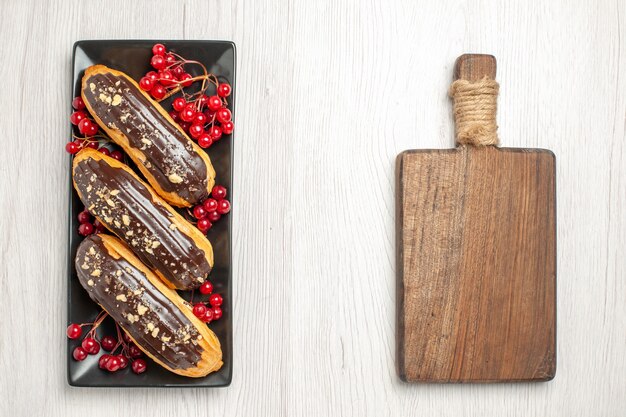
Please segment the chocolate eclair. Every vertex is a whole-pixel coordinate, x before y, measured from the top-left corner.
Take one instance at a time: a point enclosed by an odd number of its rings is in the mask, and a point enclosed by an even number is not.
[[[81,285],[86,289],[93,301],[97,303],[122,327],[141,350],[156,362],[170,371],[180,375],[191,377],[201,377],[217,370],[222,366],[222,355],[220,343],[215,334],[193,314],[191,306],[174,291],[168,288],[117,238],[102,234],[88,236],[78,247],[75,262],[76,271]]]
[[[95,65],[87,68],[82,79],[82,97],[89,112],[114,142],[121,146],[132,159],[157,193],[170,204],[180,207],[188,207],[199,203],[208,197],[214,184],[215,172],[208,155],[195,143],[186,134],[183,130],[156,101],[139,88],[138,84],[125,73],[111,69],[103,65]]]
[[[104,226],[121,239],[132,249],[139,259],[154,271],[169,287],[186,290],[197,288],[205,280],[213,265],[213,252],[211,244],[204,235],[164,201],[126,165],[93,149],[87,148],[76,154],[73,163],[73,182],[80,199],[91,214],[95,216]]]

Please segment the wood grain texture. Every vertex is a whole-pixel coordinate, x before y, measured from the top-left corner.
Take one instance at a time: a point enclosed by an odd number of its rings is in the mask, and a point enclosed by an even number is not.
[[[388,0],[250,1],[183,0],[179,1],[72,0],[56,2],[4,0],[0,2],[1,103],[0,226],[0,415],[82,416],[87,408],[93,417],[200,415],[249,416],[539,416],[620,416],[626,408],[626,256],[626,135],[626,10],[622,0],[600,0],[594,4],[561,0],[545,1]],[[63,146],[69,134],[71,47],[75,40],[92,38],[229,39],[237,43],[238,65],[233,216],[234,368],[232,385],[224,390],[72,389],[65,382],[66,277],[68,162]],[[452,148],[453,127],[447,90],[454,60],[462,52],[486,51],[498,57],[501,83],[499,133],[507,147],[551,148],[559,157],[557,168],[558,376],[549,384],[415,385],[401,383],[395,370],[395,264],[394,165],[397,154],[406,149]]]
[[[492,382],[546,380],[554,378],[556,364],[556,289],[555,158],[550,151],[463,146],[453,150],[406,151],[398,157],[398,315],[399,372],[403,380],[425,382]]]

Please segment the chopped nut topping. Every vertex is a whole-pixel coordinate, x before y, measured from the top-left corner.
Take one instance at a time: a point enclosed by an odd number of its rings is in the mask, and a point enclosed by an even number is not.
[[[135,233],[131,230],[130,230],[126,232],[126,236],[131,236]]]
[[[89,253],[90,255],[94,255],[96,254],[95,249],[93,246],[89,248]]]
[[[171,223],[169,227],[172,231],[173,230],[177,229],[177,228],[176,224],[172,223]]]
[[[128,315],[127,313],[127,318],[128,320],[131,324],[135,322],[136,320],[135,321],[135,317],[134,315],[129,313]]]
[[[166,343],[170,341],[171,339],[171,337],[162,336],[161,338],[161,342],[162,341]]]
[[[116,189],[114,190],[113,190],[109,193],[114,196],[118,195],[120,191]]]
[[[115,106],[119,105],[122,101],[122,97],[119,94],[115,94],[114,96],[111,104],[114,106]]]
[[[89,286],[93,286],[94,285],[94,281],[90,279],[90,281],[89,279],[87,283]]]
[[[125,295],[123,294],[119,294],[116,298],[116,300],[122,301],[123,302],[127,302],[127,299]]]
[[[115,220],[114,222],[115,226],[119,228],[121,227],[121,223],[119,221]]]
[[[99,277],[101,274],[101,270],[99,269],[95,269],[90,275],[92,276]]]
[[[152,248],[156,248],[160,246],[160,242],[156,241],[155,240],[152,244]]]
[[[122,217],[122,220],[125,226],[126,224],[126,226],[130,225],[130,219],[128,215],[124,214]]]
[[[154,324],[151,322],[147,324],[147,329],[150,331],[154,330],[155,328]]]
[[[157,327],[152,331],[151,335],[156,338],[158,334],[160,329]]]
[[[148,309],[147,307],[141,304],[138,304],[137,307],[137,311],[139,315],[143,315]]]
[[[87,269],[90,267],[85,263],[84,262],[81,266],[81,268],[86,270]]]
[[[148,139],[144,139],[146,138],[142,139],[141,138],[142,143],[143,143],[149,146],[152,144],[152,143],[153,142]]]
[[[176,184],[183,182],[183,179],[178,175],[174,173],[173,173],[168,176],[169,181]]]
[[[122,275],[122,271],[121,270],[117,270],[116,272],[116,276],[118,276],[118,277]]]
[[[115,203],[114,201],[110,199],[106,199],[107,204],[112,207],[115,207]]]

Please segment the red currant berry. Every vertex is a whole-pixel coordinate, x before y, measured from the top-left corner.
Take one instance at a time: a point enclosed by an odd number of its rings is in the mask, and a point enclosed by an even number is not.
[[[231,87],[229,84],[225,83],[220,83],[217,89],[217,92],[220,97],[228,97],[231,93]]]
[[[164,56],[166,52],[166,48],[165,47],[163,44],[157,43],[152,47],[152,51],[153,55]]]
[[[201,320],[206,323],[210,323],[214,318],[213,312],[212,309],[207,309]]]
[[[98,365],[100,369],[106,370],[106,364],[111,357],[112,356],[108,354],[104,354],[99,358]]]
[[[176,59],[174,55],[170,53],[168,53],[165,56],[165,60],[168,67],[176,62]]]
[[[83,236],[87,236],[92,234],[94,231],[94,226],[90,223],[79,224],[81,225],[78,228],[78,233]]]
[[[124,355],[120,354],[116,356],[120,362],[120,369],[125,369],[128,365],[128,360]]]
[[[183,73],[179,78],[179,79],[184,87],[188,87],[192,85],[193,81],[192,80],[193,77],[188,73]]]
[[[155,99],[158,100],[162,99],[166,94],[166,90],[164,86],[158,83],[154,85],[150,91],[151,96]]]
[[[110,151],[109,149],[105,147],[101,147],[99,150],[99,152],[107,156],[110,156]]]
[[[201,232],[206,234],[208,231],[212,226],[212,224],[208,219],[204,218],[203,219],[199,219],[196,226]]]
[[[90,213],[86,210],[84,210],[79,213],[77,217],[79,223],[82,224],[91,222],[91,217]]]
[[[222,102],[218,95],[214,95],[210,97],[209,98],[207,105],[210,110],[215,111],[219,110],[222,106]]]
[[[203,205],[206,211],[208,212],[212,212],[217,210],[217,202],[216,200],[212,198],[207,198],[203,203]]]
[[[215,111],[208,109],[204,112],[204,113],[207,118],[207,120],[211,121],[214,120],[215,116]]]
[[[219,307],[215,307],[211,310],[213,310],[214,318],[214,320],[217,320],[221,318],[222,316],[222,309]]]
[[[190,126],[189,131],[189,133],[192,137],[196,139],[205,132],[203,126],[199,124],[194,123]]]
[[[107,370],[110,372],[115,372],[121,368],[121,363],[118,356],[116,355],[111,355],[105,365]]]
[[[202,148],[206,148],[210,147],[213,142],[213,140],[209,134],[205,133],[204,133],[197,138],[198,145]]]
[[[207,308],[205,304],[201,303],[196,303],[193,308],[193,313],[196,317],[201,318],[203,317],[206,312]]]
[[[74,125],[78,125],[83,119],[87,118],[87,116],[85,112],[80,110],[73,112],[70,117],[70,122]]]
[[[154,55],[151,59],[150,63],[152,67],[158,70],[161,70],[165,68],[167,64],[165,59],[163,56],[159,55]]]
[[[91,120],[87,119],[88,118],[83,118],[77,125],[80,132],[84,134],[85,133],[85,129],[91,125],[92,124]]]
[[[234,129],[234,123],[231,121],[229,121],[222,124],[222,133],[228,135],[232,133]]]
[[[181,121],[180,120],[179,125],[186,133],[188,131],[190,126],[191,126],[191,123],[185,121]]]
[[[204,205],[196,205],[193,210],[193,214],[196,219],[200,219],[206,216],[207,213],[203,206]]]
[[[221,218],[221,213],[220,215],[217,211],[213,211],[208,213],[207,218],[211,223],[215,223],[216,222]]]
[[[146,76],[145,76],[140,79],[139,85],[142,90],[148,92],[151,90],[154,85],[156,81],[154,81],[150,78]]]
[[[100,344],[93,338],[91,337],[87,337],[82,341],[81,345],[82,347],[87,353],[96,355],[100,350]]]
[[[199,101],[201,107],[203,107],[207,105],[209,100],[209,98],[207,95],[203,94],[203,96],[202,94],[198,100],[198,103]]]
[[[211,195],[217,200],[221,200],[227,197],[227,191],[225,187],[221,185],[215,185],[212,190]]]
[[[172,73],[173,74],[175,78],[180,80],[181,76],[185,73],[182,65],[179,65],[171,69]]]
[[[199,288],[199,290],[201,294],[206,295],[211,294],[213,290],[213,286],[212,283],[208,280],[206,280]]]
[[[170,86],[174,84],[174,77],[172,73],[168,70],[164,70],[159,73],[159,80],[163,86]]]
[[[118,150],[113,150],[115,151],[111,151],[110,156],[115,159],[119,161],[121,161],[123,160],[123,156],[122,152]]]
[[[95,219],[93,223],[94,228],[96,233],[100,233],[104,231],[105,231],[105,226],[97,219]]]
[[[133,358],[137,358],[143,355],[140,349],[133,343],[132,342],[129,346],[128,351],[130,357]]]
[[[90,148],[96,150],[99,148],[99,142],[94,140],[95,141],[88,140],[90,141],[84,141],[83,143],[83,147],[88,148]]]
[[[187,103],[184,98],[180,97],[173,100],[172,105],[173,109],[179,112],[183,110],[187,104]]]
[[[77,361],[82,361],[87,358],[88,354],[82,347],[78,346],[73,351],[73,358]]]
[[[69,339],[75,339],[79,338],[82,334],[82,327],[77,324],[72,323],[68,326],[66,330],[66,334]]]
[[[145,372],[147,368],[147,366],[145,360],[141,359],[136,359],[132,364],[132,371],[137,374],[140,374]]]
[[[128,343],[133,343],[132,339],[130,337],[126,331],[123,331],[122,334],[123,340]]]
[[[210,128],[208,133],[209,133],[214,141],[216,141],[220,139],[222,135],[222,129],[218,126],[215,125]]]
[[[103,349],[107,351],[111,351],[115,346],[117,344],[117,340],[114,337],[110,336],[106,336],[102,338],[100,342]]]
[[[221,199],[223,200],[218,201],[218,205],[217,210],[218,213],[223,215],[229,213],[231,208],[230,202],[225,199]]]
[[[222,304],[223,300],[221,295],[216,293],[217,294],[212,294],[209,299],[209,303],[210,303],[212,307],[220,307]]]
[[[190,122],[195,118],[196,114],[195,105],[191,103],[190,103],[186,105],[182,111],[180,111],[180,119],[186,122]]]
[[[75,154],[81,150],[81,146],[74,142],[70,142],[66,144],[65,149],[68,153],[73,154]]]
[[[194,118],[193,123],[196,124],[203,126],[208,122],[207,118],[205,114],[201,112],[197,112]]]
[[[180,120],[179,112],[173,110],[169,112],[169,116],[171,117],[174,122],[178,123]]]
[[[88,126],[84,127],[84,131],[83,132],[86,136],[91,137],[97,134],[99,130],[99,126],[95,123],[91,122],[90,123]]]
[[[83,100],[80,96],[78,96],[74,98],[72,102],[72,107],[77,110],[81,110],[86,108],[85,104]]]
[[[154,71],[148,71],[150,72],[146,73],[145,77],[149,78],[152,81],[153,85],[158,81],[158,73]]]
[[[230,110],[229,110],[225,108],[221,108],[216,112],[216,116],[217,120],[221,123],[225,123],[231,120],[232,115],[231,114]]]

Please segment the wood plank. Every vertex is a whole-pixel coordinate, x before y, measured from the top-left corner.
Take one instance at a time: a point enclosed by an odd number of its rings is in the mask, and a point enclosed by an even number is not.
[[[542,150],[502,149],[490,146],[481,148],[463,147],[453,150],[407,151],[398,157],[398,226],[399,268],[398,272],[399,356],[400,376],[407,381],[442,382],[484,382],[552,379],[555,371],[556,290],[555,211],[555,159],[551,152]]]

